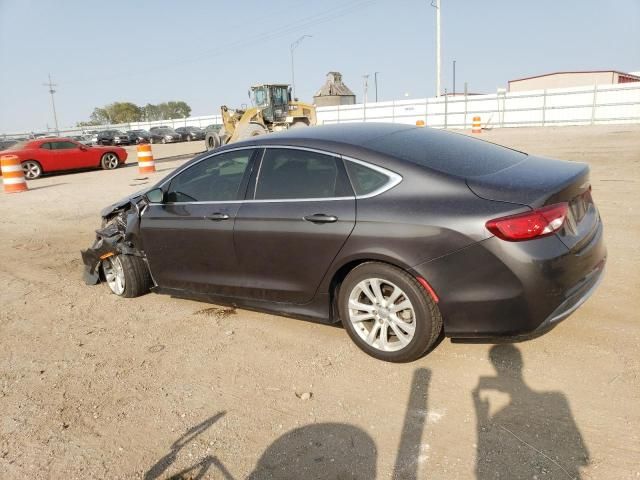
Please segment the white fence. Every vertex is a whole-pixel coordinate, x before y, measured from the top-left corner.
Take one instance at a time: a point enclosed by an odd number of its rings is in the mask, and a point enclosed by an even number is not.
[[[631,83],[520,92],[501,92],[485,95],[454,96],[326,107],[318,108],[318,123],[323,124],[354,122],[386,122],[414,124],[421,119],[428,126],[440,128],[470,128],[474,116],[480,116],[483,128],[490,128],[532,126],[587,125],[614,123],[640,123],[640,82]]]
[[[431,98],[324,107],[317,108],[318,124],[354,122],[387,122],[413,124],[420,119],[428,126],[439,128],[470,128],[473,117],[480,116],[482,127],[489,128],[533,126],[585,125],[604,124],[640,123],[640,82],[507,93],[503,91],[488,95],[450,96]],[[154,126],[165,125],[175,128],[183,126],[205,127],[209,124],[222,124],[221,115],[209,115],[188,118],[68,129],[59,131],[62,136],[78,135],[93,130],[117,129],[121,130],[148,129]],[[10,136],[29,136],[31,132],[21,132]]]

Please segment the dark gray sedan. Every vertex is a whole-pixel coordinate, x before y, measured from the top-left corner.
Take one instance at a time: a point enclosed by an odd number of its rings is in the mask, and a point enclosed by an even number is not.
[[[92,248],[82,252],[88,284],[105,280],[114,294],[132,298],[150,290],[328,322],[341,322],[353,341],[371,356],[396,362],[416,360],[433,347],[442,335],[459,339],[532,337],[549,330],[579,307],[592,293],[602,277],[606,257],[601,220],[592,196],[587,165],[537,157],[458,134],[425,128],[388,124],[352,124],[299,129],[255,138],[201,154],[147,190],[103,210],[103,225]]]

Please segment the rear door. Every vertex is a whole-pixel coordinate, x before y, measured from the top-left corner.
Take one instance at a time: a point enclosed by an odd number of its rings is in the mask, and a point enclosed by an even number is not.
[[[307,150],[287,148],[266,148],[256,175],[250,185],[253,195],[251,199],[242,204],[237,216],[234,233],[234,238],[239,264],[243,277],[243,296],[278,302],[305,303],[311,300],[330,265],[346,241],[355,225],[356,202],[342,162],[339,157]]]
[[[244,195],[251,171],[254,149],[242,149],[208,157],[176,175],[165,188],[165,201],[159,204],[150,204],[141,217],[141,232],[145,251],[153,277],[160,287],[217,295],[232,295],[241,281],[238,269],[238,263],[233,241],[233,226]]]

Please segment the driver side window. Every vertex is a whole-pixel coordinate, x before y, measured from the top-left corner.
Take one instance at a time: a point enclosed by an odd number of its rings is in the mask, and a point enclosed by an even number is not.
[[[250,158],[254,150],[247,149],[216,155],[201,161],[182,172],[172,179],[166,194],[166,201],[172,203],[208,202],[240,200],[244,192],[240,191]]]

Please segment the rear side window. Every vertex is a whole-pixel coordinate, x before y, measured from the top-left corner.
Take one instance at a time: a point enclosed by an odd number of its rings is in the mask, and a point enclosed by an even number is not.
[[[49,142],[41,144],[40,148],[45,149],[51,149],[51,145],[53,145]]]
[[[300,199],[326,198],[353,196],[340,158],[303,150],[274,148],[266,150],[261,165],[256,189],[255,200]]]
[[[350,179],[356,195],[360,196],[369,194],[379,189],[389,182],[390,178],[386,175],[380,172],[357,163],[349,161],[345,161],[345,165]]]
[[[176,176],[171,182],[166,195],[167,201],[177,203],[225,201],[239,200],[240,190],[250,158],[254,150],[241,150],[213,156],[201,161],[190,167]]]
[[[407,129],[386,136],[382,139],[369,143],[368,147],[385,154],[395,157],[451,175],[463,177],[471,177],[491,174],[521,162],[527,158],[526,154],[521,152],[460,134],[424,128]]]

